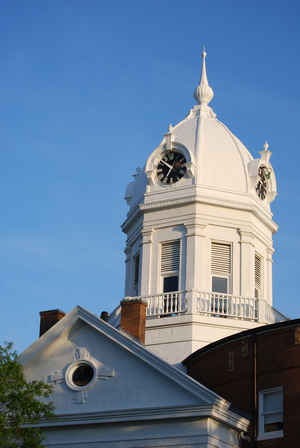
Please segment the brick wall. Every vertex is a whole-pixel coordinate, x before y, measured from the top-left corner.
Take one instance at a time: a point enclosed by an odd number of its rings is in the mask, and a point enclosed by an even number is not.
[[[295,320],[261,327],[232,336],[199,350],[184,361],[189,375],[216,392],[231,402],[233,407],[238,409],[252,420],[252,437],[257,431],[257,418],[258,392],[267,389],[279,386],[283,386],[284,402],[284,438],[258,441],[253,445],[262,448],[278,448],[296,446],[300,446],[300,337],[300,319]]]

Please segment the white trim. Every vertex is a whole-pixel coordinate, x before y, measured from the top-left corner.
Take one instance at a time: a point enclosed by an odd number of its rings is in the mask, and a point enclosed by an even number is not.
[[[257,440],[264,440],[276,438],[280,438],[284,436],[283,430],[274,431],[270,432],[264,432],[264,417],[265,416],[264,409],[264,397],[268,394],[276,393],[277,392],[281,392],[282,396],[282,403],[284,397],[283,392],[283,387],[279,386],[274,388],[266,389],[259,391],[259,398],[258,421],[258,435]],[[282,413],[282,424],[284,420],[283,405],[282,405],[282,409],[274,409],[272,413]]]
[[[161,276],[170,276],[174,274],[174,273],[178,275],[180,269],[181,247],[181,241],[178,237],[178,239],[174,239],[169,241],[164,241],[160,243],[160,270]]]
[[[232,294],[233,286],[233,243],[228,241],[215,240],[211,239],[210,242],[210,262],[211,270],[210,268],[211,282],[211,291],[214,292],[212,287],[213,277],[222,278],[227,280],[227,291],[223,294]],[[226,264],[226,262],[228,263],[227,269],[225,268],[222,273],[220,266],[222,263]],[[225,248],[222,254],[222,249],[221,249],[216,246],[225,246],[229,250],[227,255]]]
[[[78,391],[83,391],[87,390],[93,386],[97,380],[97,373],[96,366],[90,361],[84,359],[80,359],[72,363],[67,369],[65,375],[65,380],[68,387],[73,390]],[[93,370],[93,376],[91,380],[85,385],[84,386],[80,386],[76,385],[73,381],[73,375],[76,369],[82,365],[86,365],[90,366]]]
[[[79,425],[100,423],[101,424],[135,421],[169,420],[187,418],[205,418],[210,417],[216,420],[227,424],[232,427],[243,431],[247,431],[250,423],[247,419],[229,410],[220,408],[219,406],[209,405],[204,405],[200,406],[186,406],[149,408],[147,409],[130,409],[126,410],[122,409],[114,411],[73,414],[62,414],[48,420],[41,420],[37,425],[27,425],[31,427],[56,427],[68,425]]]
[[[207,191],[214,190],[211,186],[210,188],[201,188],[191,195],[180,199],[145,202],[139,205],[139,210],[146,212],[150,210],[156,210],[161,209],[193,203],[206,204],[219,206],[223,208],[231,208],[239,210],[251,212],[265,224],[273,233],[277,231],[278,226],[272,219],[272,214],[268,212],[263,208],[258,207],[257,203],[245,193],[227,192],[240,196],[244,198],[247,202],[241,202],[230,199],[220,199],[207,195]],[[121,228],[125,230],[131,219],[128,217],[123,224]],[[153,196],[153,194],[145,194],[145,198]],[[219,188],[218,191],[222,191]]]
[[[229,409],[230,403],[226,400],[187,375],[183,372],[163,360],[152,353],[143,346],[131,338],[126,334],[116,329],[109,324],[79,306],[77,306],[29,347],[28,349],[21,354],[19,359],[22,365],[29,363],[33,358],[38,357],[41,351],[45,349],[49,344],[53,342],[64,332],[67,334],[78,320],[81,320],[109,339],[119,345],[125,350],[134,355],[166,377],[171,381],[175,382],[178,386],[191,393],[191,394],[209,405],[217,405],[225,409]]]

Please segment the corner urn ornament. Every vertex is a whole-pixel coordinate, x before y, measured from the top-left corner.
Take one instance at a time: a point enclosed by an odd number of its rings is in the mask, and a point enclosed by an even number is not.
[[[266,197],[268,186],[268,182],[270,178],[271,174],[271,170],[265,166],[260,166],[258,172],[258,181],[256,186],[256,190],[258,197],[263,201]]]
[[[268,190],[268,186],[271,176],[271,168],[267,166],[265,166],[269,164],[269,160],[271,155],[270,151],[268,151],[269,146],[267,142],[265,142],[264,146],[264,150],[260,153],[261,155],[262,162],[266,164],[264,164],[260,165],[258,169],[258,175],[257,173],[258,178],[256,186],[256,192],[258,196],[261,200],[265,200]]]

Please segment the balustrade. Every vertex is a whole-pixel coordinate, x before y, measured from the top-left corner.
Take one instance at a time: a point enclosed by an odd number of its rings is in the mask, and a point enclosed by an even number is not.
[[[175,291],[152,296],[144,298],[148,301],[147,311],[146,312],[147,317],[155,316],[155,317],[159,316],[174,315],[181,313],[186,312],[185,295],[185,291]]]
[[[286,320],[286,317],[273,308],[263,299],[249,298],[227,294],[211,292],[185,291],[176,291],[147,297],[143,298],[148,301],[147,312],[147,317],[160,317],[176,315],[188,312],[188,310],[192,310],[198,314],[215,317],[231,318],[244,320],[259,321],[267,323],[271,323]]]
[[[248,298],[227,294],[211,292],[187,291],[175,291],[173,292],[163,293],[145,297],[142,298],[148,302],[146,313],[148,319],[160,318],[170,316],[174,317],[187,313],[194,313],[209,317],[213,317],[228,318],[254,321],[264,323],[273,323],[287,320],[287,318],[270,305],[262,298]],[[118,327],[120,320],[120,307],[116,307],[110,318],[110,323]]]

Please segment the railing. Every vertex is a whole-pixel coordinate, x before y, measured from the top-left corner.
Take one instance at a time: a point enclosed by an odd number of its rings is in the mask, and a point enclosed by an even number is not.
[[[274,308],[267,303],[266,301],[259,299],[258,303],[259,305],[259,319],[257,320],[261,321],[263,318],[265,322],[272,323],[285,321],[290,319],[284,315]]]
[[[252,298],[245,298],[238,296],[234,296],[227,294],[219,293],[204,292],[200,293],[196,293],[196,312],[201,314],[210,315],[216,317],[228,317],[245,320],[251,320],[255,321],[258,320],[258,299]]]
[[[284,321],[289,318],[280,313],[263,299],[248,298],[212,292],[186,291],[176,291],[144,297],[139,297],[148,302],[147,306],[146,315],[148,319],[176,316],[186,313],[191,313],[211,317],[228,318],[253,321],[261,323],[272,323]],[[120,315],[121,309],[119,305],[111,314],[109,322],[114,326],[118,327],[120,323]],[[133,299],[138,297],[131,297]]]
[[[157,295],[150,296],[145,298],[148,302],[147,310],[146,313],[147,317],[155,316],[159,316],[161,317],[175,315],[186,312],[187,311],[185,299],[185,291],[175,291],[177,292],[164,293]]]
[[[226,294],[211,292],[185,291],[174,291],[176,292],[164,293],[143,298],[148,302],[147,313],[148,318],[172,316],[188,312],[207,316],[229,318],[254,321],[265,323],[273,323],[287,320],[287,318],[271,306],[263,299],[248,298]]]

